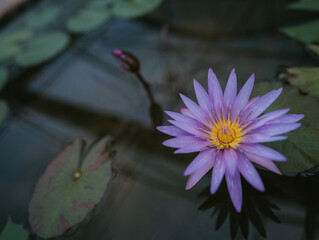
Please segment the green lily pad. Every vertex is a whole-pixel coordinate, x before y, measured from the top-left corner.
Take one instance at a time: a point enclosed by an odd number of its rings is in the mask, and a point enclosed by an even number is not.
[[[56,20],[59,16],[61,14],[62,10],[61,6],[55,5],[49,5],[51,6],[46,6],[46,7],[42,9],[31,13],[27,18],[25,22],[26,27],[33,29],[39,29],[43,28],[47,26]]]
[[[0,46],[4,46],[8,44],[14,44],[23,41],[28,40],[32,38],[34,34],[33,31],[32,31],[28,29],[16,29],[18,30],[14,30],[6,32],[0,35]],[[1,52],[3,49],[4,48],[1,48]]]
[[[288,80],[290,84],[300,89],[301,91],[317,98],[319,98],[319,67],[296,67],[292,68],[286,68]]]
[[[8,80],[8,73],[6,69],[4,67],[0,67],[0,92],[3,87],[4,87]]]
[[[128,19],[140,17],[149,13],[156,9],[162,2],[162,0],[133,0],[125,1],[121,0],[123,1],[115,1],[114,4],[113,13],[116,17],[124,19]]]
[[[319,41],[319,30],[318,32],[319,26],[319,20],[314,20],[316,21],[313,21],[294,26],[291,27],[281,28],[282,33],[283,32],[289,36],[298,40],[302,42],[309,43],[311,43]]]
[[[68,35],[62,32],[51,32],[38,37],[28,43],[25,50],[15,58],[15,62],[20,66],[25,67],[35,66],[52,58],[65,49],[69,43],[69,39]]]
[[[29,207],[29,221],[34,233],[43,238],[49,238],[58,236],[62,234],[71,227],[81,222],[94,207],[98,203],[100,202],[105,192],[111,177],[111,166],[109,146],[110,139],[107,136],[92,146],[85,155],[81,154],[84,145],[82,140],[76,140],[72,143],[66,146],[61,152],[48,166],[36,185]]]
[[[10,217],[9,217],[5,226],[3,230],[0,235],[0,240],[27,240],[28,238],[28,232],[24,229],[22,225],[13,223]]]
[[[106,7],[107,5],[112,3],[114,1],[112,0],[90,0],[87,5],[87,7],[91,8],[95,8]]]
[[[100,26],[109,20],[111,16],[111,12],[109,9],[105,8],[90,7],[84,9],[80,11],[73,17],[68,20],[66,26],[69,31],[76,33],[80,33],[92,30]]]
[[[289,108],[291,109],[289,113],[298,114],[303,114],[306,116],[301,120],[302,126],[296,130],[284,135],[289,136],[287,140],[275,142],[268,144],[267,145],[279,151],[287,157],[287,162],[277,162],[276,164],[283,173],[293,173],[305,171],[319,165],[319,120],[318,122],[319,114],[319,104],[317,100],[309,96],[300,95],[298,89],[288,86],[284,86],[283,92],[280,96],[266,111],[271,111],[284,108]],[[255,85],[254,90],[255,95],[262,95],[272,90],[282,87],[281,83],[267,82],[263,82]]]
[[[287,8],[290,9],[302,10],[313,11],[319,11],[319,1],[317,0],[303,0],[298,2],[290,4],[289,4]]]
[[[319,56],[319,45],[313,44],[308,44],[307,47],[308,48],[313,52]]]
[[[0,50],[1,48],[0,55],[0,61],[6,60],[21,53],[22,49],[19,45],[19,43],[28,40],[33,37],[33,32],[29,30],[14,30],[9,32],[3,33],[0,37]]]
[[[2,100],[0,100],[0,127],[1,125],[6,118],[8,114],[9,110],[8,106],[6,102]]]

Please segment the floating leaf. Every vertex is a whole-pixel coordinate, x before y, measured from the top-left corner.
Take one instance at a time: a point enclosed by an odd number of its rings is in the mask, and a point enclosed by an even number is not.
[[[140,17],[149,13],[156,9],[162,2],[162,0],[135,0],[125,1],[121,0],[123,1],[115,1],[113,11],[114,15],[119,18],[128,19]]]
[[[4,67],[0,67],[0,92],[1,90],[5,85],[7,83],[8,77],[8,73],[6,69]]]
[[[307,46],[308,48],[319,56],[319,45],[313,44],[308,44]]]
[[[309,96],[300,95],[297,88],[285,86],[282,94],[271,106],[267,111],[271,111],[284,108],[290,108],[292,114],[303,114],[306,116],[301,120],[302,126],[296,130],[287,134],[288,138],[287,140],[272,143],[268,145],[284,154],[289,159],[285,162],[281,162],[277,164],[281,171],[285,173],[301,172],[313,167],[319,165],[319,120],[318,122],[319,114],[319,104],[317,100]],[[259,95],[264,94],[274,89],[278,89],[282,85],[279,83],[262,82],[264,83],[256,84],[253,91]]]
[[[316,21],[313,21],[298,25],[290,27],[282,28],[281,31],[293,38],[295,38],[301,42],[310,43],[314,42],[319,41],[319,30],[318,32],[319,26],[319,20],[314,20]]]
[[[90,0],[87,6],[87,7],[92,8],[92,7],[94,8],[105,7],[109,4],[113,2],[113,0]]]
[[[38,37],[28,43],[24,52],[18,55],[15,59],[17,64],[23,67],[27,67],[34,66],[48,60],[52,58],[66,48],[69,41],[69,36],[62,32],[51,32]]]
[[[25,29],[16,29],[18,30],[14,30],[3,33],[0,37],[0,46],[4,46],[7,44],[14,44],[23,41],[27,40],[33,37],[33,33],[31,30]],[[3,49],[4,48],[1,48],[1,52]]]
[[[111,16],[111,12],[109,9],[105,8],[95,8],[91,7],[93,8],[87,8],[80,11],[73,17],[68,20],[66,26],[69,31],[77,33],[85,32],[91,30],[92,30],[98,27],[107,21],[108,21]]]
[[[317,0],[304,0],[294,3],[288,5],[288,9],[306,10],[309,11],[319,11],[319,1]]]
[[[9,217],[5,226],[3,230],[0,235],[0,240],[27,240],[28,238],[28,232],[24,229],[22,225],[13,223],[10,217]]]
[[[296,67],[294,68],[288,68],[287,71],[288,80],[290,84],[300,89],[301,89],[302,92],[307,93],[312,96],[319,98],[319,67],[299,67],[301,68]]]
[[[0,36],[0,50],[1,48],[0,55],[0,61],[8,59],[19,54],[22,50],[21,46],[18,46],[19,42],[25,41],[29,39],[33,36],[33,32],[29,30],[16,30],[4,33]]]
[[[68,229],[76,224],[80,223],[101,199],[106,189],[111,178],[111,162],[109,159],[109,138],[104,138],[92,146],[83,159],[82,155],[83,141],[77,140],[66,146],[62,152],[49,164],[44,173],[40,178],[37,184],[29,206],[29,221],[34,232],[39,236],[43,238],[51,238],[62,234]],[[80,164],[80,159],[84,160]]]
[[[62,10],[61,6],[55,5],[49,5],[42,9],[31,13],[30,14],[25,21],[26,27],[33,29],[38,29],[43,28],[50,24],[58,18],[62,11]]]
[[[0,100],[0,126],[6,118],[7,116],[9,111],[7,110],[9,110],[8,106],[6,102],[2,100]]]

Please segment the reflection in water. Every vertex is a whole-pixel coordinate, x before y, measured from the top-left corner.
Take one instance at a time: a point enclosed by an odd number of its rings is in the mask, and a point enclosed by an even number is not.
[[[225,222],[228,215],[229,215],[229,219],[231,238],[235,239],[239,228],[244,238],[247,239],[249,231],[249,225],[252,225],[258,232],[261,236],[266,237],[266,232],[262,218],[267,218],[277,223],[281,223],[279,219],[276,215],[274,211],[280,211],[279,207],[269,200],[269,195],[280,192],[280,189],[269,189],[264,193],[258,191],[249,186],[246,182],[243,181],[243,194],[246,198],[243,198],[243,205],[241,213],[237,213],[233,206],[230,198],[227,192],[227,187],[224,182],[221,187],[215,195],[210,195],[209,186],[204,189],[199,196],[201,198],[206,198],[206,199],[199,208],[201,211],[212,210],[212,217],[216,218],[216,224],[215,229],[218,230]]]

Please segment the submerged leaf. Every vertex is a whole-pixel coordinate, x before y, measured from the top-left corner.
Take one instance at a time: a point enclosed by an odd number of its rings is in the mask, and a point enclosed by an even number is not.
[[[294,3],[288,5],[288,9],[304,10],[311,11],[319,11],[319,1],[317,0],[301,0],[301,1]]]
[[[319,120],[318,122],[319,114],[319,102],[310,96],[299,95],[298,89],[284,85],[284,90],[280,96],[271,106],[267,111],[272,111],[278,109],[289,108],[291,109],[289,113],[296,114],[303,114],[306,116],[301,120],[302,126],[296,130],[287,134],[288,139],[283,141],[274,142],[267,145],[283,153],[287,158],[287,162],[278,162],[277,165],[283,173],[292,173],[305,171],[315,166],[319,165]],[[267,82],[263,82],[255,85],[254,90],[255,95],[262,95],[274,89],[277,89],[283,86],[279,83]]]
[[[109,159],[109,138],[104,138],[91,147],[83,159],[82,155],[83,141],[77,140],[66,146],[62,152],[50,163],[36,185],[35,190],[30,203],[29,212],[29,221],[34,232],[39,236],[43,238],[51,238],[62,234],[68,229],[76,224],[80,223],[101,199],[106,189],[111,178],[111,162]],[[84,160],[80,164],[80,159]]]
[[[319,41],[319,30],[318,32],[319,26],[319,20],[314,20],[316,21],[313,21],[294,26],[283,28],[280,30],[289,36],[298,40],[302,42],[309,43],[311,43]]]
[[[299,68],[296,67],[292,68],[288,68],[287,71],[288,80],[290,84],[300,89],[301,89],[302,92],[307,93],[312,96],[319,98],[319,67],[301,67]]]
[[[111,16],[111,12],[109,9],[105,8],[92,7],[88,7],[80,11],[73,17],[68,20],[66,26],[69,31],[77,33],[85,32],[91,30],[92,30],[98,27],[107,21],[108,21]]]
[[[38,37],[32,41],[28,43],[25,50],[15,58],[16,63],[23,67],[28,67],[37,65],[43,62],[48,60],[56,55],[66,48],[68,44],[69,40],[68,35],[62,32],[51,32]]]
[[[27,240],[28,238],[28,232],[24,229],[22,225],[13,223],[10,217],[9,217],[6,224],[4,228],[0,234],[0,240]]]
[[[26,27],[33,29],[38,29],[43,28],[50,24],[58,18],[62,11],[62,10],[61,6],[55,5],[49,5],[42,9],[34,12],[31,12],[30,14],[25,21]]]
[[[121,0],[123,1],[115,1],[113,11],[114,15],[119,18],[128,19],[140,17],[149,13],[156,9],[162,2],[162,0],[135,0],[125,1]]]

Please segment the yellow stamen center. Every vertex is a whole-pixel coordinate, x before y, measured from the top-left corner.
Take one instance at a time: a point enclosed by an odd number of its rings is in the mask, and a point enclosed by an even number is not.
[[[208,132],[210,136],[208,139],[214,147],[218,148],[219,149],[227,149],[231,147],[234,148],[238,148],[240,143],[243,139],[243,135],[246,133],[243,130],[243,129],[237,119],[232,122],[228,119],[229,120],[221,119],[216,120],[216,121],[213,120],[210,125],[210,131],[208,131]]]

